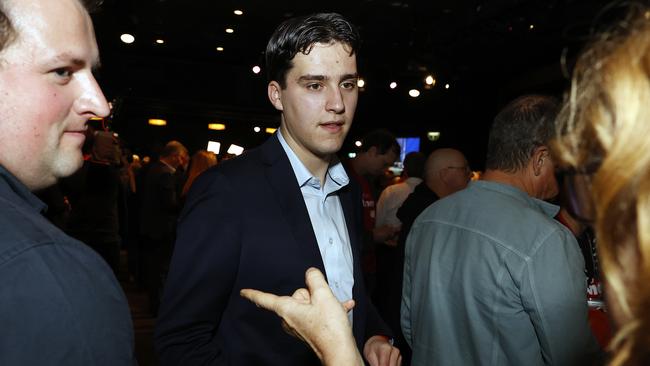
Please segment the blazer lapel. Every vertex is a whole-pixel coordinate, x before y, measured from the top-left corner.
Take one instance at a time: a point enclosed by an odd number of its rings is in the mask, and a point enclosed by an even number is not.
[[[261,147],[265,165],[265,174],[274,193],[274,199],[280,208],[283,216],[295,239],[296,249],[305,262],[305,269],[314,266],[326,274],[312,225],[301,191],[288,158],[275,134]]]

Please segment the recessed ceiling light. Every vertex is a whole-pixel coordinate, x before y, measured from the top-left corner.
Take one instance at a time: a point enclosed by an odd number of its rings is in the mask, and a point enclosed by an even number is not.
[[[431,85],[431,86],[435,85],[436,80],[435,79],[432,75],[428,75],[425,80],[425,82],[427,85]]]
[[[395,89],[397,87],[397,83],[395,82],[391,82],[389,86],[391,89]]]
[[[208,125],[208,129],[213,130],[218,130],[216,131],[224,130],[226,129],[226,125],[221,123],[209,123]]]
[[[216,50],[220,52],[224,51],[224,48],[220,46],[219,46],[215,48],[217,49]]]
[[[259,133],[261,130],[262,129],[258,126],[256,126],[253,128],[254,132]]]
[[[450,88],[450,84],[445,84],[445,89],[449,89]]]
[[[363,88],[365,86],[365,82],[364,79],[360,78],[357,81],[357,85],[359,88]]]
[[[230,28],[226,28],[225,31],[225,32],[230,34],[234,33],[234,29]]]
[[[166,42],[162,39],[156,39],[155,43],[156,42],[158,44],[163,44]]]
[[[236,10],[234,10],[234,14],[237,15],[243,15],[243,11],[238,9]]]
[[[133,35],[126,33],[125,33],[120,36],[121,41],[127,44],[130,44],[134,42],[135,41],[135,37]]]
[[[167,121],[163,119],[149,119],[148,122],[149,125],[158,126],[165,126],[167,125]]]
[[[258,74],[261,70],[261,68],[260,67],[256,65],[256,67],[255,65],[252,69],[253,73]]]
[[[413,89],[409,90],[409,95],[414,98],[418,97],[420,95],[420,91],[416,89]]]
[[[530,30],[534,29],[534,25],[532,23],[529,27]]]
[[[358,140],[354,142],[355,146],[360,147],[362,146],[362,142]]]

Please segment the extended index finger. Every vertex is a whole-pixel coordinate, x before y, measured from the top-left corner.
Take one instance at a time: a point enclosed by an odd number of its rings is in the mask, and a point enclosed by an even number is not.
[[[243,289],[239,292],[241,296],[256,304],[257,306],[277,313],[280,300],[280,297],[276,295],[252,289]]]

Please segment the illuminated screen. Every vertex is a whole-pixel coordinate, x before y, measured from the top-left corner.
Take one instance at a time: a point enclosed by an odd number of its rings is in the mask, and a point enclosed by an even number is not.
[[[397,140],[400,147],[400,156],[399,158],[400,162],[403,162],[406,155],[411,152],[418,152],[420,149],[420,137],[398,137]]]
[[[403,169],[403,162],[407,154],[411,152],[418,152],[420,149],[420,137],[400,137],[396,139],[400,147],[400,152],[399,161],[395,162],[394,166],[389,168],[395,175],[399,176]]]

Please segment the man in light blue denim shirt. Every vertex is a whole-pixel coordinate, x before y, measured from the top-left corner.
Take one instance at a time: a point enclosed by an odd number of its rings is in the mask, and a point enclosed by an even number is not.
[[[490,132],[486,170],[482,181],[474,182],[467,188],[431,205],[416,220],[407,239],[401,317],[402,330],[413,351],[412,365],[588,365],[601,353],[588,325],[585,289],[584,261],[578,245],[569,231],[553,219],[559,208],[544,201],[558,194],[553,162],[548,149],[548,142],[554,132],[554,118],[558,105],[553,99],[541,96],[524,96],[510,103],[497,116]]]

